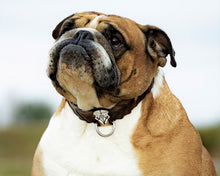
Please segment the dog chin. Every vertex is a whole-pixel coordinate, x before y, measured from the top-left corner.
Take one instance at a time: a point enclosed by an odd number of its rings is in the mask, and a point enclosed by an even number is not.
[[[92,93],[93,94],[87,93],[84,95],[78,95],[80,96],[76,97],[77,101],[77,105],[81,110],[86,111],[96,108],[100,108],[102,106],[99,103],[99,102],[96,95]]]
[[[65,64],[61,64],[62,69],[58,69],[57,75],[57,79],[62,88],[65,90],[63,94],[66,99],[77,105],[80,109],[85,110],[89,110],[91,109],[100,107],[99,101],[97,96],[96,91],[93,85],[93,78],[89,75],[84,73],[83,76],[80,76],[82,72],[80,72],[81,69],[73,71],[72,69],[68,69]]]

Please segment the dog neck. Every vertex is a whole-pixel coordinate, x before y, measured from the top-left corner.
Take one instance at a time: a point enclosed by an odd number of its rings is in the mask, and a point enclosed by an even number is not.
[[[88,111],[84,111],[79,108],[68,100],[67,101],[69,105],[73,111],[79,118],[80,119],[85,121],[88,123],[99,123],[96,119],[94,113],[94,111],[101,110],[107,110],[110,117],[108,120],[111,123],[118,119],[121,119],[126,115],[130,113],[131,113],[132,109],[137,106],[139,102],[143,100],[146,95],[150,92],[153,86],[154,82],[154,78],[153,78],[151,83],[147,90],[141,95],[139,97],[127,100],[123,100],[121,101],[113,107],[114,108],[108,109],[100,108]]]

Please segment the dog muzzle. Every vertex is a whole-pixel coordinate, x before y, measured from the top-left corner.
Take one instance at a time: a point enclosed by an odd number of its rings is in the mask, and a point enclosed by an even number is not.
[[[61,64],[65,64],[67,68],[74,72],[80,69],[82,74],[86,73],[85,74],[89,75],[94,78],[94,85],[105,90],[111,90],[115,89],[119,85],[120,81],[120,72],[115,63],[115,60],[108,42],[102,34],[94,29],[90,29],[82,28],[84,29],[77,28],[79,29],[74,29],[68,32],[62,36],[51,50],[50,54],[50,58],[51,62],[49,66],[48,74],[50,78],[54,81],[56,78],[57,67],[58,61],[60,65]],[[69,38],[64,39],[66,36]]]

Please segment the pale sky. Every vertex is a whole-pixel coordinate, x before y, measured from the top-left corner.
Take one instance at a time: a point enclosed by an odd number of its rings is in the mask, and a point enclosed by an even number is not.
[[[186,0],[182,1],[176,0],[129,0],[125,1],[113,0],[106,1],[102,0],[64,0],[60,1],[52,0],[18,0],[8,1],[4,0],[0,2],[0,108],[0,127],[10,122],[10,115],[13,104],[20,102],[44,100],[50,103],[56,109],[61,100],[61,96],[56,92],[46,75],[46,66],[48,59],[48,52],[54,42],[51,34],[56,25],[64,18],[73,13],[85,11],[96,11],[124,16],[132,19],[141,24],[151,24],[159,27],[167,33],[171,40],[176,54],[177,68],[172,68],[168,63],[163,70],[167,81],[174,94],[180,99],[188,114],[190,121],[196,126],[213,124],[219,122],[220,124],[220,0]]]

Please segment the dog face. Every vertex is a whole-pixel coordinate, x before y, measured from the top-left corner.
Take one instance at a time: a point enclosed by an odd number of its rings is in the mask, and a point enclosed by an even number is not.
[[[72,15],[66,18],[56,26],[53,32],[53,36],[56,41],[50,52],[50,58],[47,73],[56,89],[60,94],[83,110],[89,110],[102,107],[107,108],[111,108],[120,101],[124,99],[129,99],[137,97],[144,93],[150,85],[153,78],[157,74],[158,66],[165,66],[166,62],[166,56],[170,54],[172,66],[176,67],[176,62],[174,58],[174,52],[170,40],[165,32],[156,27],[147,25],[145,26],[140,25],[129,19],[113,15],[106,15],[94,12],[86,12]]]

